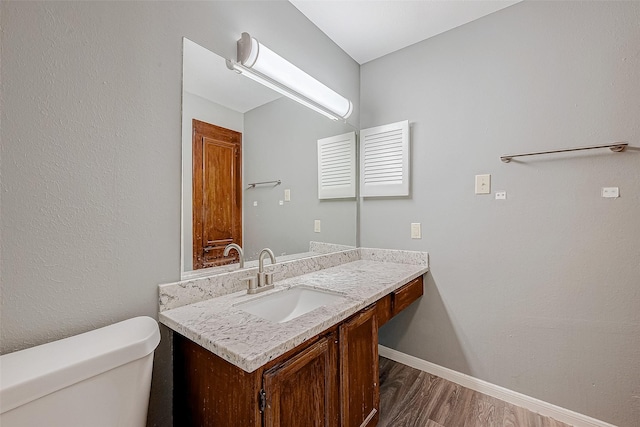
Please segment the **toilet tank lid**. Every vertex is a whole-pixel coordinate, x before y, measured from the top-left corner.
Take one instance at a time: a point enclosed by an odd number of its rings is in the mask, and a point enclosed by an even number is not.
[[[6,412],[34,400],[73,384],[100,374],[117,367],[144,357],[152,353],[160,342],[160,335],[157,321],[149,317],[141,316],[78,335],[19,351],[0,356],[0,413]]]

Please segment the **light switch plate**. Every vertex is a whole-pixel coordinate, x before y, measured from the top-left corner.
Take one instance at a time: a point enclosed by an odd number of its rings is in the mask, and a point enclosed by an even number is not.
[[[419,223],[411,223],[411,238],[414,239],[421,239],[421,224]]]
[[[291,199],[290,189],[285,189],[284,192],[284,201],[289,202]]]
[[[315,220],[314,223],[314,232],[319,233],[321,232],[321,221],[319,220]]]
[[[483,174],[481,175],[475,175],[475,194],[491,194],[491,174]]]

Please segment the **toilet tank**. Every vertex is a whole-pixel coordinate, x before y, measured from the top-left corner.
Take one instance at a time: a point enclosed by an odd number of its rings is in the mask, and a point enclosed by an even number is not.
[[[13,427],[47,426],[56,427],[145,426],[149,399],[154,351],[160,340],[160,336],[157,322],[149,317],[138,317],[61,340],[0,356],[0,427]]]

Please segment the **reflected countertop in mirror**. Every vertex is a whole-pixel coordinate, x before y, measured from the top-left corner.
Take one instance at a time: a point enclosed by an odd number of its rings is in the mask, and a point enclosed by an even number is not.
[[[309,250],[306,252],[302,252],[286,255],[276,256],[276,263],[281,263],[324,255],[339,252],[356,249],[356,246],[334,244],[321,242],[316,242],[312,241],[309,245]],[[232,263],[226,265],[184,272],[182,276],[182,280],[189,280],[203,278],[240,270],[239,263]],[[244,263],[244,269],[254,268],[258,267],[258,260],[251,260]]]
[[[315,241],[356,247],[356,233],[357,199],[318,200],[317,140],[354,131],[348,123],[333,121],[228,69],[223,58],[184,38],[183,76],[182,163],[183,173],[182,278],[238,269],[237,265],[216,267],[194,272],[194,241],[203,240],[201,235],[194,239],[194,205],[203,208],[194,201],[194,119],[240,134],[241,184],[236,189],[239,199],[237,205],[242,207],[233,214],[205,213],[204,218],[219,229],[229,228],[217,218],[233,216],[233,220],[241,227],[241,243],[226,237],[218,241],[221,246],[235,241],[243,247],[246,261],[254,260],[263,248],[270,247],[279,260],[318,254],[310,249],[310,242]],[[251,188],[250,183],[280,180],[280,184],[259,185]],[[203,163],[216,164],[205,149]],[[316,221],[320,221],[320,232],[314,231]],[[290,200],[285,200],[285,189],[290,196]]]

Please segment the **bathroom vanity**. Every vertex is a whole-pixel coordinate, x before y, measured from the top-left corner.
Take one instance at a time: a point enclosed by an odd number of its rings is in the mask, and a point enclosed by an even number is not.
[[[403,263],[402,251],[387,251],[392,259],[380,260],[381,250],[354,249],[344,262],[304,274],[278,279],[279,264],[272,267],[276,276],[276,288],[261,295],[249,295],[240,291],[162,311],[159,320],[174,330],[174,418],[180,425],[203,426],[375,426],[379,417],[378,328],[421,296],[423,292],[423,274],[428,270],[426,254],[405,252],[414,263]],[[291,320],[270,320],[246,311],[248,306],[300,288],[341,295],[335,301],[299,315]],[[286,277],[295,266],[280,266],[281,276]]]

